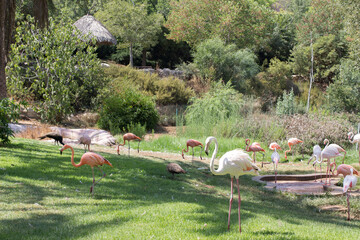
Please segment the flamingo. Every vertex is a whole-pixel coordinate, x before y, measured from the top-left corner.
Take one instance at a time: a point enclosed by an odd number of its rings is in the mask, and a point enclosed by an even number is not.
[[[90,136],[89,136],[85,134],[79,138],[78,141],[79,144],[83,144],[84,145],[84,149],[86,153],[86,144],[88,147],[88,151],[92,151],[90,149],[91,140]]]
[[[119,144],[117,148],[117,153],[119,156],[119,146],[124,146],[125,144],[126,139],[128,142],[129,147],[128,148],[128,154],[130,157],[130,141],[133,140],[138,140],[138,153],[139,151],[139,147],[141,139],[141,138],[132,133],[127,133],[123,135],[124,144],[123,142],[123,144]]]
[[[189,150],[189,145],[192,149],[192,160],[193,162],[194,154],[194,149],[192,148],[199,146],[201,147],[200,155],[200,159],[202,160],[201,153],[202,153],[203,145],[202,143],[198,141],[193,139],[189,139],[186,143],[187,149],[185,150],[184,148],[182,151],[182,158],[185,159],[184,156],[184,152],[188,152]]]
[[[274,165],[275,185],[277,182],[277,167],[280,160],[280,156],[278,152],[277,154],[277,150],[281,150],[280,146],[275,142],[274,142],[269,145],[269,148],[274,151],[271,156],[272,161]]]
[[[264,161],[264,154],[260,152],[264,152],[266,151],[262,148],[261,147],[259,143],[255,142],[253,142],[249,147],[250,141],[250,139],[246,139],[245,142],[246,145],[246,149],[244,149],[248,152],[253,152],[253,162],[256,163],[255,157],[256,153],[257,152],[261,153],[263,155],[263,159]],[[262,162],[262,168],[263,166],[263,161]]]
[[[315,174],[316,172],[316,164],[320,158],[322,149],[321,148],[319,145],[315,145],[313,148],[313,153],[311,157],[309,158],[308,163],[309,164],[311,160],[315,157],[315,162],[314,160],[313,165],[315,169]],[[321,171],[321,162],[320,164],[320,173]],[[316,179],[315,177],[315,181],[316,183]],[[321,181],[322,183],[322,178]]]
[[[348,138],[350,142],[354,144],[355,143],[360,143],[360,134],[353,135],[355,134],[353,132],[349,132],[348,134]],[[359,148],[359,165],[360,163],[360,146]]]
[[[251,159],[249,155],[241,149],[237,149],[227,152],[220,158],[219,162],[219,166],[217,170],[214,169],[214,162],[216,155],[218,151],[218,143],[216,137],[207,137],[205,145],[205,152],[208,156],[208,152],[210,144],[213,140],[215,143],[215,147],[210,163],[210,168],[211,172],[215,175],[224,175],[229,174],[231,178],[231,194],[229,207],[228,222],[228,231],[230,228],[230,218],[231,208],[233,200],[233,178],[236,178],[238,193],[238,210],[239,230],[241,234],[241,225],[240,212],[241,200],[239,186],[239,182],[238,180],[240,175],[252,173],[256,173],[260,170],[255,164],[251,163]]]
[[[348,213],[348,215],[347,220],[350,221],[350,205],[349,198],[350,192],[349,194],[348,190],[356,186],[357,182],[357,177],[353,175],[353,168],[351,168],[350,171],[350,175],[347,175],[344,180],[343,185],[343,193],[346,193],[347,197]]]
[[[321,163],[325,157],[327,160],[327,167],[325,185],[329,185],[330,185],[330,159],[333,158],[335,159],[336,157],[341,156],[340,150],[338,145],[336,144],[330,144],[329,146],[329,141],[330,140],[326,139],[324,140],[324,144],[326,144],[325,148],[322,150],[320,158],[320,161],[314,161],[314,165],[316,163]],[[329,183],[327,184],[327,180],[329,179]],[[344,150],[340,147],[343,150],[341,151],[346,151]]]
[[[94,188],[97,183],[103,178],[107,175],[103,172],[103,170],[98,166],[103,166],[101,165],[106,164],[112,167],[112,164],[106,159],[97,153],[91,152],[84,153],[81,158],[79,164],[75,164],[74,159],[74,152],[73,148],[69,145],[65,144],[60,150],[60,155],[65,150],[69,148],[72,150],[71,162],[74,167],[79,167],[83,165],[89,165],[92,169],[93,179],[93,183],[90,189],[90,194],[91,192],[93,196],[94,194]],[[99,180],[95,182],[94,169],[94,167],[97,167],[101,171],[103,175]]]
[[[343,160],[342,164],[344,164],[344,160],[345,158],[346,152],[343,148],[336,144],[331,144],[329,145],[329,140],[327,139],[324,140],[324,145],[326,144],[327,147],[328,145],[331,146],[337,149],[340,153],[343,152],[344,152]]]
[[[351,174],[351,168],[353,171],[353,173],[359,176],[359,172],[350,165],[344,164],[339,165],[336,170],[336,164],[335,162],[334,162],[330,164],[330,172],[332,172],[332,176],[336,177],[340,174],[341,174],[345,177]],[[335,172],[336,171],[336,174]]]
[[[287,153],[291,151],[291,146],[298,144],[303,142],[303,141],[297,138],[290,138],[288,141],[289,150],[286,150],[285,153],[285,159],[287,159]]]

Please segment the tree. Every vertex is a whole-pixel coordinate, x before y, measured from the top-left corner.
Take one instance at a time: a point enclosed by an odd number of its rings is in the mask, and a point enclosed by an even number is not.
[[[126,1],[116,0],[105,4],[104,9],[96,13],[95,15],[109,30],[115,36],[120,38],[129,45],[130,61],[130,65],[133,66],[133,48],[134,44],[139,43],[145,50],[157,43],[157,33],[161,31],[161,26],[163,19],[162,15],[157,13],[149,14],[147,12],[147,7],[145,4],[135,5]]]
[[[36,27],[32,18],[28,16],[27,20],[19,23],[16,30],[15,42],[12,46],[8,68],[8,87],[11,94],[18,99],[33,101],[43,119],[50,122],[58,122],[75,110],[82,110],[91,108],[96,106],[97,95],[105,83],[102,77],[102,71],[99,60],[96,57],[95,50],[96,46],[91,46],[76,36],[75,32],[75,27],[68,22],[63,24],[55,25],[54,21],[50,21],[48,28],[41,30]]]
[[[358,104],[358,100],[360,97],[360,69],[356,62],[352,60],[348,59],[341,62],[340,73],[335,79],[334,83],[330,84],[327,90],[327,94],[329,106],[331,110],[338,112],[344,111],[358,113],[360,112],[360,105]]]
[[[200,0],[196,1],[190,0],[182,0],[176,1],[171,1],[172,11],[169,16],[165,26],[170,29],[170,34],[166,37],[178,41],[186,41],[189,45],[194,46],[207,39],[216,37],[217,36],[227,43],[236,43],[241,48],[254,46],[264,40],[267,36],[270,29],[268,24],[271,19],[271,15],[269,10],[255,1],[238,0],[234,1],[220,0],[215,0],[211,1],[205,0]]]
[[[209,79],[217,81],[222,80],[226,83],[231,80],[237,89],[244,92],[245,88],[245,80],[252,78],[258,73],[259,67],[256,61],[256,57],[254,53],[247,49],[238,50],[235,44],[230,44],[226,45],[220,38],[213,38],[215,39],[210,39],[203,42],[198,45],[193,55],[194,57],[194,62],[200,73],[200,77],[204,79]]]
[[[298,42],[306,45],[310,45],[310,33],[312,33],[312,38],[314,42],[319,38],[330,34],[338,36],[340,32],[343,28],[342,14],[340,10],[341,8],[341,2],[337,0],[312,0],[308,11],[304,15],[302,19],[296,26],[296,36]]]
[[[7,92],[6,77],[5,68],[7,64],[7,58],[10,48],[11,41],[12,37],[12,32],[14,25],[15,21],[15,11],[16,9],[15,0],[1,0],[0,5],[0,99],[7,98]]]

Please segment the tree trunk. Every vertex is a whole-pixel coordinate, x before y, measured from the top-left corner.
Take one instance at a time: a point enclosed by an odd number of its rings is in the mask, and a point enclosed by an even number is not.
[[[130,45],[130,66],[133,67],[133,48],[132,50],[133,46],[131,42]]]
[[[35,21],[38,27],[42,29],[43,29],[48,26],[48,0],[33,0],[34,6],[33,10]]]
[[[11,41],[12,37],[12,31],[14,27],[15,19],[15,8],[16,10],[15,0],[0,0],[0,99],[7,97],[6,76],[5,69],[7,62],[7,56],[10,50]]]
[[[144,48],[142,51],[142,66],[146,66],[146,56],[147,52]]]

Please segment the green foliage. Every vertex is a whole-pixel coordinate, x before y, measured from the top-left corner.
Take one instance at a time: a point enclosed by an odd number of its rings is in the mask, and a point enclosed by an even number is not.
[[[125,90],[111,95],[105,99],[103,104],[99,112],[100,118],[98,122],[99,127],[103,129],[110,130],[114,134],[119,134],[123,128],[127,129],[133,124],[140,124],[148,129],[151,129],[155,127],[158,121],[159,117],[157,112],[155,108],[155,104],[153,100],[149,97],[138,91],[130,88],[128,88]]]
[[[215,39],[210,39],[203,42],[198,45],[194,54],[194,62],[199,70],[200,76],[204,79],[211,79],[217,81],[221,79],[226,83],[231,80],[237,89],[241,91],[245,91],[244,82],[257,74],[259,67],[256,62],[256,56],[248,49],[238,50],[234,44],[225,45],[225,43],[219,38],[213,38]]]
[[[229,43],[236,43],[240,48],[251,47],[261,42],[268,37],[268,24],[271,20],[271,13],[265,5],[259,4],[255,1],[249,1],[245,0],[233,1],[221,0],[213,1],[201,0],[197,1],[189,0],[182,0],[178,1],[171,1],[172,10],[165,25],[170,31],[168,38],[178,41],[186,41],[189,45],[194,46],[208,39],[216,36]]]
[[[8,98],[4,98],[0,100],[0,140],[1,142],[6,144],[10,142],[10,137],[14,137],[13,132],[9,126],[9,123],[15,121],[19,118],[20,110],[20,104],[16,104],[15,102],[8,99]]]
[[[294,93],[292,89],[288,94],[284,89],[282,99],[278,99],[276,107],[276,114],[279,115],[291,115],[295,113]]]
[[[304,15],[302,21],[297,22],[296,30],[297,30],[296,34],[298,43],[309,45],[311,37],[312,36],[313,41],[319,38],[330,34],[338,36],[340,32],[343,28],[343,17],[341,11],[341,1],[335,0],[312,0],[310,6],[308,10]]]
[[[100,61],[96,58],[95,47],[88,44],[76,36],[74,27],[68,23],[64,23],[57,25],[51,19],[48,28],[44,30],[40,30],[35,27],[33,23],[33,19],[29,18],[25,21],[19,23],[16,29],[15,41],[12,47],[7,70],[8,80],[8,88],[11,94],[18,99],[33,101],[43,120],[54,123],[59,122],[75,110],[81,110],[93,108],[97,105],[98,100],[97,96],[99,92],[105,84],[102,74],[103,72],[100,65]]]
[[[339,75],[335,79],[334,83],[329,85],[327,90],[328,98],[328,104],[331,110],[338,112],[344,111],[358,113],[360,112],[359,100],[360,96],[360,70],[359,66],[355,61],[351,60],[344,60],[341,64],[340,71]]]
[[[97,12],[95,15],[109,30],[114,36],[118,37],[130,46],[130,51],[132,51],[132,46],[137,43],[141,45],[144,50],[156,44],[157,40],[157,35],[161,30],[163,19],[162,15],[157,13],[148,14],[147,5],[143,4],[135,5],[131,2],[118,0],[113,0],[105,4],[103,10]],[[132,52],[130,52],[130,62],[132,65]]]
[[[314,66],[314,76],[315,82],[329,84],[338,71],[341,58],[346,56],[347,51],[347,47],[345,43],[343,38],[338,39],[333,35],[329,35],[318,38],[313,44]],[[294,48],[292,55],[293,67],[294,73],[302,75],[308,77],[310,72],[311,64],[311,50],[310,46],[299,45]]]
[[[281,61],[277,58],[273,58],[270,62],[269,67],[266,71],[261,73],[257,75],[257,79],[262,83],[262,89],[261,94],[264,102],[270,101],[271,102],[275,102],[278,97],[282,94],[284,90],[290,90],[290,87],[293,85],[291,77],[292,73],[291,70],[291,66],[289,63]]]
[[[151,96],[156,96],[156,102],[159,104],[179,104],[183,103],[186,104],[193,95],[194,97],[194,92],[190,88],[186,87],[184,81],[173,77],[161,78],[156,74],[152,74],[146,73],[142,71],[136,70],[130,67],[125,67],[112,66],[105,71],[109,78],[113,79],[110,85],[113,90],[117,92],[121,92],[125,88],[128,86],[133,86],[141,91],[145,92]]]
[[[207,93],[201,98],[194,99],[192,104],[187,108],[185,120],[186,118],[187,131],[193,128],[200,134],[209,135],[215,131],[218,131],[218,134],[225,134],[231,126],[228,125],[231,121],[239,117],[240,108],[242,103],[241,96],[237,91],[232,88],[230,81],[226,85],[221,82],[215,82],[212,86],[211,90]],[[219,130],[215,130],[216,127]]]
[[[126,128],[123,128],[123,132],[130,132],[141,138],[143,138],[145,136],[146,132],[146,125],[142,125],[141,123],[136,123],[130,122],[132,123],[128,124]]]

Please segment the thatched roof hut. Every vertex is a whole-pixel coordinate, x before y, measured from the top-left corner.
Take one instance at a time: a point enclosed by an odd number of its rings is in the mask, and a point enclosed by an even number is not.
[[[116,45],[117,42],[114,36],[97,20],[92,16],[90,15],[85,15],[74,23],[74,27],[75,25],[83,36],[89,34],[90,37],[95,37],[98,45],[112,45],[112,44]]]

